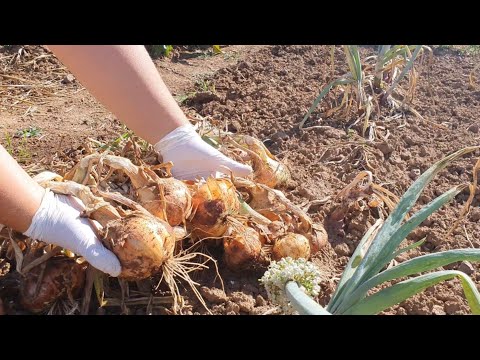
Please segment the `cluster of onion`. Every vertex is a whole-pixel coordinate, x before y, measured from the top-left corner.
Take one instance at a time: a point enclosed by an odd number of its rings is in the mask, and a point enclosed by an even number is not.
[[[63,179],[56,174],[50,173],[43,173],[35,179],[44,187],[56,193],[76,196],[85,205],[84,214],[90,218],[105,246],[111,250],[118,258],[122,266],[122,271],[119,277],[128,280],[139,280],[147,278],[167,267],[178,266],[174,253],[177,238],[175,229],[166,221],[151,214],[140,205],[118,193],[110,197],[132,209],[125,210],[120,206],[115,206],[115,201],[107,201],[109,196],[102,197],[95,195],[91,188],[72,181]],[[85,267],[80,268],[73,262],[58,262],[64,256],[58,256],[48,260],[47,271],[39,278],[38,267],[26,274],[22,280],[21,302],[25,308],[35,312],[44,310],[56,300],[68,294],[76,293],[84,275]],[[173,279],[166,279],[171,283]]]
[[[36,179],[42,186],[58,193],[77,196],[85,207],[84,213],[98,226],[99,234],[106,247],[116,254],[122,266],[120,277],[126,280],[141,280],[163,271],[163,276],[175,273],[166,269],[179,268],[176,256],[176,242],[184,239],[186,232],[193,241],[206,241],[219,238],[223,244],[225,264],[232,270],[242,270],[260,265],[268,265],[271,259],[277,260],[284,257],[309,258],[327,242],[326,232],[322,227],[312,222],[308,215],[289,201],[282,192],[272,188],[286,183],[291,178],[287,167],[272,156],[261,142],[251,137],[244,136],[240,141],[254,170],[252,180],[241,178],[211,178],[194,181],[181,181],[171,177],[158,176],[158,166],[136,165],[125,157],[96,153],[86,156],[63,178],[56,174],[47,172],[40,174]],[[24,291],[24,306],[37,310],[62,295],[74,293],[82,282],[78,280],[85,269],[77,266],[75,271],[70,273],[64,261],[61,266],[49,266],[39,292]],[[129,190],[123,195],[110,189],[108,180],[125,184],[129,181]],[[37,281],[36,272],[32,271],[25,279],[26,288]],[[62,283],[69,289],[65,290],[50,280],[53,276],[57,279],[68,279]],[[172,284],[174,279],[166,279],[167,283]]]
[[[313,223],[307,214],[288,200],[282,192],[273,188],[286,184],[290,179],[290,173],[287,167],[275,158],[259,140],[245,135],[233,137],[225,134],[216,138],[216,145],[224,139],[227,146],[233,144],[234,149],[246,152],[236,160],[251,164],[254,171],[251,179],[242,178],[218,179],[209,178],[203,183],[195,183],[191,185],[193,210],[188,224],[193,235],[201,239],[222,238],[223,242],[225,263],[232,270],[242,270],[269,263],[271,259],[277,260],[284,257],[301,258],[309,258],[327,243],[327,234],[322,225]]]

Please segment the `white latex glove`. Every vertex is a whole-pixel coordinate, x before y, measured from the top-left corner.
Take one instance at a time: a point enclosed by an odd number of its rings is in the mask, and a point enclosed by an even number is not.
[[[229,174],[228,169],[232,171],[234,175],[242,177],[246,176],[252,172],[252,167],[241,164],[227,157],[217,150],[203,141],[197,133],[192,125],[188,124],[179,127],[165,136],[164,138],[154,145],[154,149],[162,156],[164,162],[173,162],[172,175],[176,178],[184,180],[193,180],[197,178],[206,178],[211,175],[216,176],[220,173]]]
[[[83,256],[92,266],[112,276],[118,276],[121,271],[121,266],[119,261],[113,253],[106,249],[97,237],[89,223],[88,219],[80,217],[82,206],[78,199],[70,196],[55,194],[47,189],[40,206],[33,218],[30,226],[24,234],[33,239],[43,241],[49,244],[56,245],[69,250],[76,254]]]

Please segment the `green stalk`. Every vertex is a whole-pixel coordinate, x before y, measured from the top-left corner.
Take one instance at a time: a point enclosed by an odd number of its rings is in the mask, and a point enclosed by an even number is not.
[[[450,162],[470,152],[480,149],[480,146],[468,147],[460,150],[446,157],[435,164],[431,167],[415,181],[402,197],[394,210],[387,219],[374,240],[363,260],[349,282],[349,287],[344,296],[349,296],[354,290],[371,277],[375,275],[386,265],[386,261],[399,245],[398,238],[393,238],[393,236],[401,226],[402,222],[417,200],[423,190],[436,174],[446,167]],[[392,244],[392,238],[397,241]]]
[[[415,46],[398,45],[394,45],[389,51],[387,51],[384,57],[384,65],[398,56],[402,56],[406,58],[408,54],[408,50],[413,51],[415,50]]]
[[[456,277],[460,279],[466,297],[473,314],[480,315],[480,294],[472,280],[461,271],[451,271],[441,271],[423,275],[404,281],[382,290],[362,300],[345,312],[345,315],[374,315],[392,306],[401,302],[431,286],[443,281],[449,280]]]
[[[357,100],[360,104],[364,105],[366,103],[366,99],[363,88],[363,77],[364,79],[362,68],[360,56],[359,51],[357,46],[353,45],[344,45],[344,49],[349,67],[354,79],[357,83]]]
[[[387,90],[384,97],[388,97],[403,78],[410,70],[413,66],[414,62],[423,46],[421,45],[417,45],[414,52],[410,58],[408,62],[398,77],[393,83]]]
[[[298,285],[295,281],[291,281],[286,284],[285,288],[285,292],[288,299],[295,310],[301,315],[332,315],[301,290]]]
[[[372,275],[367,278],[367,279],[372,277],[394,258],[398,255],[395,250],[408,235],[430,215],[452,199],[463,189],[463,186],[457,186],[438,197],[425,206],[414,215],[393,234],[389,237],[389,248],[393,250],[388,255],[384,261],[380,257],[376,259],[378,266],[372,270],[372,272],[377,271]],[[333,312],[340,308],[346,308],[366,295],[370,288],[366,288],[361,285],[362,291],[363,292],[355,291],[355,295],[351,294],[347,297],[341,289],[336,291],[340,291],[338,296],[334,295],[329,305],[328,309]],[[350,292],[353,292],[352,287],[349,286]],[[377,237],[381,234],[379,233]]]
[[[320,102],[332,88],[337,86],[340,85],[344,85],[349,84],[353,82],[353,80],[348,78],[340,78],[329,83],[319,94],[303,119],[299,124],[299,128],[302,130],[304,126],[305,123],[316,108]]]
[[[423,238],[423,239],[410,245],[405,247],[405,248],[400,249],[393,253],[392,257],[391,255],[391,260],[395,259],[398,256],[402,254],[420,246],[424,244],[426,240],[426,238]]]
[[[384,271],[373,277],[359,287],[349,298],[344,301],[337,311],[339,313],[343,313],[351,307],[356,306],[367,293],[371,289],[381,284],[395,279],[429,271],[460,261],[465,261],[480,262],[480,250],[476,249],[461,249],[459,250],[453,250],[420,256],[402,263],[390,269]]]
[[[220,145],[213,137],[205,135],[203,135],[202,138],[202,140],[208,144],[216,149],[217,149],[221,146]]]
[[[350,258],[338,284],[335,292],[328,306],[327,305],[327,310],[330,311],[331,307],[342,294],[345,285],[353,275],[360,262],[364,257],[369,245],[371,244],[371,240],[375,233],[378,229],[383,223],[383,219],[378,219],[373,226],[369,228],[357,246],[353,254]]]
[[[257,224],[266,225],[270,224],[271,222],[270,220],[259,213],[249,206],[244,200],[239,197],[238,197],[240,204],[239,214],[247,216],[253,219]]]
[[[375,68],[374,83],[375,88],[380,88],[383,78],[383,70],[385,62],[384,60],[385,54],[389,51],[391,46],[389,45],[381,45],[380,50],[377,56],[377,60]]]

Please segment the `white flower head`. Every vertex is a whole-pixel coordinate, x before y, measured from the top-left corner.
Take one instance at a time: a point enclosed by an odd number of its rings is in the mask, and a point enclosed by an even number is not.
[[[303,258],[295,259],[288,257],[283,258],[279,261],[272,261],[268,269],[260,280],[265,287],[270,300],[281,307],[283,311],[290,314],[294,313],[294,310],[287,298],[285,294],[285,286],[290,281],[295,281],[303,292],[314,299],[320,292],[320,288],[321,274],[318,268],[312,263]]]

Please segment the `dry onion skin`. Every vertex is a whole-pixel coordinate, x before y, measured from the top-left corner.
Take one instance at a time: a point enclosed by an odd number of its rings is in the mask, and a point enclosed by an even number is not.
[[[278,186],[284,185],[290,180],[291,176],[287,167],[273,156],[261,141],[250,136],[245,135],[243,139],[246,145],[251,151],[258,156],[252,156],[252,160],[254,181],[268,186],[274,188]]]
[[[267,148],[261,141],[251,136],[234,134],[216,129],[214,133],[206,137],[210,140],[228,145],[230,145],[230,149],[224,151],[226,155],[234,158],[238,161],[245,163],[250,159],[253,169],[253,178],[255,182],[263,184],[273,188],[287,184],[291,178],[291,174],[286,165],[277,159]],[[235,148],[232,151],[231,147]]]
[[[309,240],[304,236],[300,234],[290,233],[277,239],[273,247],[272,252],[272,258],[277,261],[281,259],[286,257],[290,257],[294,259],[302,258],[309,259],[311,254],[310,244]]]
[[[37,266],[28,272],[22,280],[20,287],[20,302],[23,308],[34,313],[40,313],[46,310],[57,300],[64,298],[69,298],[73,299],[79,295],[85,283],[85,276],[86,264],[79,264],[72,259],[64,258],[54,258],[45,263],[45,267],[42,274],[43,266]]]
[[[313,224],[313,226],[312,233],[310,234],[304,235],[308,238],[310,246],[310,253],[312,257],[314,255],[327,245],[328,241],[328,236],[327,232],[323,226],[317,224]]]
[[[147,167],[134,165],[129,159],[120,156],[97,154],[91,154],[82,159],[76,166],[74,171],[67,175],[66,179],[82,184],[87,183],[93,164],[101,162],[112,169],[119,170],[129,177],[133,186],[137,193],[137,200],[141,205],[155,216],[168,222],[172,227],[183,223],[190,216],[191,208],[191,195],[188,186],[180,180],[173,178],[160,178],[154,171]]]
[[[182,224],[190,215],[192,207],[192,198],[188,186],[181,181],[173,178],[169,178],[161,179],[160,177],[159,182],[160,186],[148,187],[137,190],[141,204],[143,205],[145,209],[157,217],[168,222],[172,226],[176,226]],[[158,187],[158,191],[155,190]]]
[[[230,228],[228,233],[226,234],[223,242],[224,248],[224,256],[225,262],[228,268],[234,271],[240,271],[246,269],[259,262],[262,254],[262,243],[260,235],[255,229],[245,226]]]
[[[228,228],[230,216],[238,213],[240,205],[235,188],[231,181],[222,178],[218,179],[208,177],[205,184],[195,184],[192,198],[193,214],[189,222],[193,234],[201,238],[218,238],[224,235]]]
[[[256,183],[247,179],[239,178],[235,178],[235,185],[239,190],[247,193],[249,198],[248,204],[255,210],[273,221],[277,220],[272,212],[280,216],[284,214],[292,214],[298,217],[300,221],[299,230],[303,232],[308,232],[312,226],[312,221],[308,215],[297,206],[292,203],[280,190],[273,189],[266,185]]]

